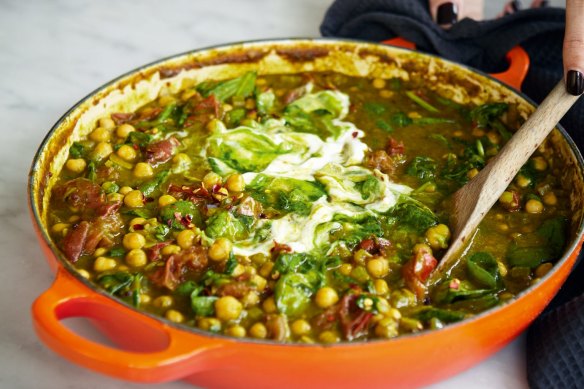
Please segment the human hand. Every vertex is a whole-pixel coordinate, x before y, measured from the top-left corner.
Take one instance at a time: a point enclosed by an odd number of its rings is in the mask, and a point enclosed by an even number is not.
[[[573,95],[581,95],[584,91],[584,80],[583,76],[584,68],[584,0],[567,0],[566,5],[566,24],[563,48],[563,56],[564,72],[567,91]]]

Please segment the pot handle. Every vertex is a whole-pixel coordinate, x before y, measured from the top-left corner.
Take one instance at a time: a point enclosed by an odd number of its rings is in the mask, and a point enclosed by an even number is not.
[[[104,296],[84,285],[61,267],[52,286],[36,299],[32,307],[32,316],[35,330],[40,338],[54,351],[75,363],[111,376],[132,381],[149,382],[163,382],[179,379],[200,371],[212,369],[218,360],[213,354],[222,349],[225,342],[220,339],[185,332],[146,315],[130,309],[108,297]],[[114,348],[89,340],[68,329],[60,320],[69,317],[85,317],[93,320],[98,324],[108,323],[100,329],[115,336],[117,342],[132,349],[131,351]]]
[[[521,86],[528,72],[530,64],[530,59],[526,51],[519,46],[514,46],[506,55],[506,59],[509,65],[508,69],[506,71],[499,73],[492,73],[491,76],[508,85],[518,90],[521,90]],[[415,49],[416,47],[414,43],[399,37],[382,41],[382,43],[409,49]]]

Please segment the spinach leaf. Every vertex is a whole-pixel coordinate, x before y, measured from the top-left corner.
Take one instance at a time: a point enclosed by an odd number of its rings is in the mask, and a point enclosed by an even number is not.
[[[471,300],[480,298],[486,295],[493,294],[492,289],[474,289],[469,281],[448,280],[437,286],[432,292],[433,298],[432,300],[440,304],[451,304],[460,301]]]
[[[118,246],[111,249],[110,248],[109,255],[110,257],[117,258],[124,257],[126,250],[122,247]]]
[[[410,201],[405,202],[402,202],[395,206],[391,213],[391,215],[395,217],[400,225],[405,225],[417,232],[422,233],[439,222],[435,214],[428,208],[416,202]]]
[[[226,115],[226,116],[225,120],[228,127],[231,128],[238,126],[241,121],[245,116],[247,111],[243,108],[236,108],[229,111]]]
[[[206,316],[206,317],[214,315],[215,311],[214,303],[219,299],[215,296],[203,296],[191,295],[191,306],[196,316]]]
[[[568,224],[567,218],[560,216],[544,221],[537,231],[537,234],[546,240],[546,244],[551,250],[553,255],[556,257],[560,256],[565,248]]]
[[[151,231],[156,239],[159,241],[163,241],[167,238],[166,237],[170,231],[170,229],[167,225],[163,224],[159,224]]]
[[[143,194],[145,196],[151,195],[154,191],[158,189],[162,183],[166,180],[169,174],[169,170],[161,171],[154,176],[153,179],[140,185],[138,188]]]
[[[482,286],[493,289],[497,288],[500,276],[498,264],[495,258],[490,253],[484,252],[477,252],[468,258],[466,262],[468,272],[473,280]]]
[[[221,209],[210,217],[207,221],[207,226],[205,230],[206,235],[214,239],[221,237],[227,238],[233,241],[243,239],[248,231],[245,225],[239,219],[234,217],[229,211]]]
[[[289,125],[299,132],[313,133],[323,137],[330,135],[338,137],[343,127],[333,124],[332,119],[341,118],[347,114],[349,102],[346,95],[337,91],[326,90],[314,93],[307,94],[296,100],[287,106],[284,111],[284,118]]]
[[[97,178],[97,169],[96,162],[94,161],[90,161],[87,166],[87,178],[94,183]]]
[[[402,309],[402,313],[407,316],[415,318],[424,322],[429,322],[433,317],[445,323],[451,323],[456,322],[461,320],[465,317],[465,313],[463,312],[447,309],[436,308],[431,306],[418,306],[420,307],[408,308]]]
[[[366,102],[363,106],[366,112],[372,115],[381,115],[386,112],[387,109],[386,106],[380,103],[374,102]]]
[[[550,261],[556,258],[555,257],[551,249],[547,247],[518,247],[517,245],[513,245],[507,250],[506,257],[509,265],[515,267],[523,267],[534,268],[544,262]]]
[[[377,119],[376,122],[376,126],[382,130],[388,133],[392,133],[394,130],[394,128],[386,121],[382,119]]]
[[[220,82],[213,85],[209,83],[197,86],[197,90],[202,93],[204,97],[206,97],[213,94],[218,101],[223,102],[234,96],[236,97],[243,98],[250,96],[253,92],[255,88],[255,81],[257,76],[256,72],[252,71],[241,76],[230,80]]]
[[[291,317],[294,317],[300,315],[310,303],[312,294],[315,292],[314,287],[309,281],[305,274],[300,274],[290,273],[281,276],[275,286],[274,295],[276,304],[278,311]]]
[[[272,177],[262,174],[258,174],[254,179],[246,188],[254,199],[266,206],[288,213],[290,212],[299,214],[304,216],[309,214],[311,210],[313,202],[326,195],[321,185],[311,182],[291,178],[279,177]]]
[[[195,204],[189,201],[180,200],[172,204],[163,207],[160,212],[160,217],[163,223],[176,230],[183,230],[186,228],[183,222],[186,224],[193,224],[200,228],[203,226],[202,216],[201,213]]]
[[[190,280],[184,282],[177,286],[176,290],[175,288],[175,293],[179,295],[186,296],[192,295],[194,292],[196,297],[201,291],[202,291],[203,287],[198,285],[195,281]]]
[[[139,294],[141,290],[141,283],[143,276],[141,273],[132,274],[127,272],[117,272],[112,274],[101,275],[97,279],[98,284],[108,292],[113,295],[116,295],[125,299],[130,296],[130,302],[136,306],[139,304]]]
[[[499,118],[504,113],[509,109],[509,105],[506,103],[488,103],[478,106],[470,111],[470,118],[480,128],[491,128],[496,129],[504,140],[509,140],[513,134],[509,131]]]
[[[435,175],[437,168],[437,164],[432,158],[423,156],[416,156],[413,160],[409,165],[406,170],[407,174],[418,178],[422,182],[431,181],[435,179]]]

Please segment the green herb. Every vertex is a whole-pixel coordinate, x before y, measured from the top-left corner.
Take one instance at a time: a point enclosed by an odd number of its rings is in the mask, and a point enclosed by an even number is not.
[[[69,155],[73,158],[79,158],[83,157],[85,150],[84,146],[80,143],[75,141],[69,149]]]
[[[231,275],[238,264],[238,262],[233,252],[231,252],[227,261],[226,261],[224,274]]]
[[[139,306],[139,297],[141,290],[141,286],[143,275],[139,273],[132,274],[127,272],[117,272],[112,274],[102,275],[97,278],[98,284],[112,295],[116,295],[127,300],[129,297],[129,302],[135,306]]]
[[[382,119],[377,119],[376,122],[376,126],[382,130],[388,133],[392,133],[394,130],[394,128],[388,123],[384,120]]]
[[[207,225],[205,232],[208,237],[215,239],[222,237],[230,239],[231,241],[244,239],[249,231],[247,229],[240,219],[233,216],[228,210],[221,209],[215,213],[206,221]]]
[[[256,104],[258,111],[259,115],[267,115],[273,110],[276,99],[276,97],[272,90],[270,90],[257,94],[256,100]]]
[[[409,117],[403,112],[397,112],[391,116],[391,120],[392,124],[398,127],[404,127],[409,125],[413,123],[413,120]]]
[[[311,297],[315,290],[308,279],[305,274],[299,274],[292,273],[281,276],[275,286],[274,295],[276,304],[278,311],[291,317],[299,316],[311,302]]]
[[[97,169],[95,161],[90,161],[88,165],[87,166],[87,178],[92,181],[95,182],[96,178],[97,180],[97,175],[96,171]]]
[[[444,135],[438,134],[432,134],[428,136],[430,137],[429,138],[440,142],[444,144],[445,146],[450,148],[450,144],[448,140]]]
[[[432,158],[423,156],[417,156],[409,165],[406,170],[407,174],[418,178],[421,182],[425,182],[434,180],[437,167],[437,164]]]
[[[429,111],[434,113],[438,113],[440,111],[439,110],[423,99],[416,94],[415,92],[411,91],[406,91],[405,94],[413,101],[423,108]]]
[[[122,247],[118,246],[111,249],[110,248],[109,256],[115,258],[120,258],[125,256],[126,250]]]
[[[139,146],[140,147],[146,147],[152,140],[154,138],[150,135],[146,133],[137,131],[134,131],[129,133],[126,143],[134,144]]]
[[[415,307],[404,310],[404,315],[415,318],[424,322],[428,322],[433,319],[437,319],[445,323],[451,323],[456,322],[462,320],[465,316],[464,312],[457,311],[446,309],[437,308],[429,306],[418,306],[420,307]]]
[[[476,252],[466,260],[467,269],[473,280],[482,286],[493,289],[497,288],[500,276],[499,271],[498,263],[494,257],[490,253],[484,252]]]
[[[379,305],[380,301],[378,297],[374,295],[368,294],[362,294],[357,297],[355,302],[358,307],[365,311],[375,314],[379,313]]]
[[[120,189],[118,185],[114,182],[104,182],[102,185],[102,189],[104,190],[106,194],[116,193]]]
[[[366,102],[363,106],[363,107],[369,114],[376,115],[381,115],[386,112],[387,109],[386,106],[380,103],[372,102]]]
[[[509,106],[507,103],[488,103],[478,106],[470,111],[470,118],[480,128],[492,128],[496,129],[505,141],[509,140],[511,138],[512,134],[500,120],[500,116],[508,110]]]
[[[184,296],[188,296],[194,293],[196,297],[204,287],[198,285],[195,281],[190,280],[184,282],[177,286],[178,287],[174,290],[176,294]]]
[[[153,179],[139,186],[138,189],[142,192],[144,196],[148,196],[152,194],[156,190],[157,190],[162,183],[166,180],[169,174],[169,170],[164,170],[156,174]]]
[[[163,224],[160,224],[153,228],[152,232],[155,238],[159,241],[163,241],[167,238],[166,237],[170,231],[170,229],[167,225]]]
[[[421,125],[429,125],[438,124],[451,123],[455,123],[455,120],[444,118],[437,118],[425,117],[427,118],[423,118],[413,119],[414,124]]]
[[[436,215],[428,208],[419,203],[411,201],[408,201],[397,204],[392,211],[392,215],[397,219],[399,224],[407,226],[417,232],[422,233],[434,225],[438,222]]]

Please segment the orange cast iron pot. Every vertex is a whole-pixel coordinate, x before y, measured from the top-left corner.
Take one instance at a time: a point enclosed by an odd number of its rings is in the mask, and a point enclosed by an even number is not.
[[[36,155],[30,174],[29,196],[33,222],[41,245],[56,276],[55,283],[33,303],[32,314],[36,332],[46,345],[72,362],[114,377],[139,382],[163,382],[182,379],[204,387],[246,387],[261,388],[324,387],[345,388],[366,386],[372,388],[423,386],[458,373],[483,360],[503,347],[528,326],[552,298],[568,275],[575,261],[582,242],[582,159],[574,144],[563,130],[555,129],[549,140],[566,162],[565,187],[572,191],[573,217],[568,247],[564,255],[546,276],[510,302],[443,329],[402,336],[394,339],[329,345],[283,344],[274,342],[231,338],[172,323],[162,318],[139,311],[107,294],[79,275],[49,237],[47,222],[48,193],[65,161],[70,144],[92,130],[98,117],[115,112],[128,112],[154,98],[162,87],[175,90],[206,78],[229,78],[255,68],[259,74],[333,70],[351,75],[374,77],[422,77],[437,91],[448,90],[460,99],[475,103],[503,100],[518,103],[518,109],[526,115],[533,110],[533,105],[516,91],[481,73],[439,58],[386,45],[346,40],[312,39],[294,39],[243,43],[200,50],[165,59],[120,77],[88,96],[64,115],[48,134]],[[87,317],[120,348],[113,348],[96,343],[70,331],[59,321],[71,317]],[[495,76],[519,88],[528,66],[528,58],[522,49],[516,48],[508,55],[511,65],[509,71]]]

